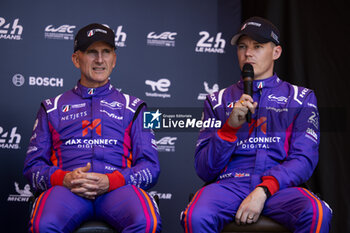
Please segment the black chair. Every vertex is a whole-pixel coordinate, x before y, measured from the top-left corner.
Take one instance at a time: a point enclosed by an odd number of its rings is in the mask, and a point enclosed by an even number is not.
[[[226,225],[223,230],[222,233],[248,233],[252,232],[259,233],[277,233],[275,232],[284,233],[291,233],[290,231],[280,224],[267,217],[263,216],[260,216],[257,222],[252,224],[241,225],[237,225],[234,221]]]
[[[73,232],[75,233],[118,233],[113,227],[106,223],[102,221],[94,220],[89,220],[91,221],[84,222],[78,229]]]

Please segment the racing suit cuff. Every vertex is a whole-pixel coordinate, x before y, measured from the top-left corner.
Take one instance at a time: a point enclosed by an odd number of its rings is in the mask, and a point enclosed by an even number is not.
[[[223,127],[218,130],[217,133],[220,138],[226,141],[233,142],[235,142],[237,139],[236,132],[242,127],[231,127],[228,123],[228,119],[223,126]]]
[[[71,171],[64,171],[60,169],[58,169],[51,175],[50,179],[51,185],[54,186],[58,185],[63,186],[63,181],[66,174],[70,172]]]
[[[116,189],[125,185],[125,179],[123,175],[118,171],[114,171],[113,173],[108,173],[106,174],[109,180],[109,187],[108,192]]]
[[[266,176],[262,177],[263,182],[256,186],[258,187],[262,186],[267,187],[267,188],[271,195],[272,195],[278,191],[279,189],[279,184],[276,178],[272,176]]]

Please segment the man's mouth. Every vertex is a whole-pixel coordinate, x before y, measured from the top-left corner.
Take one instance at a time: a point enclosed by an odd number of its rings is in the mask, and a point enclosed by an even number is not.
[[[103,67],[94,67],[93,70],[96,71],[103,71],[106,69]]]

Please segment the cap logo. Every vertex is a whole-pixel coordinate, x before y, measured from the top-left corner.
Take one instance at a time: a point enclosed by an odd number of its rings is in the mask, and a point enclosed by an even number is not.
[[[278,37],[272,30],[271,32],[271,37],[277,41],[279,43]]]
[[[100,32],[106,34],[107,34],[107,31],[102,29],[93,29],[87,32],[87,37],[92,37],[96,32]]]
[[[262,25],[260,23],[252,22],[248,22],[247,25],[251,25],[259,27]]]

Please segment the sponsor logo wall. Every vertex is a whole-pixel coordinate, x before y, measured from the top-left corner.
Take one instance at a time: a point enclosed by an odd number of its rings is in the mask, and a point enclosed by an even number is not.
[[[221,2],[203,0],[199,6],[194,2],[181,3],[167,0],[161,4],[154,2],[136,1],[137,5],[119,0],[111,2],[107,5],[101,2],[98,6],[90,1],[82,4],[65,0],[51,5],[45,1],[41,0],[34,3],[18,0],[14,5],[10,1],[2,4],[0,16],[0,46],[4,59],[0,66],[1,85],[0,146],[1,170],[8,178],[1,180],[0,200],[2,208],[0,219],[5,222],[3,232],[26,232],[29,212],[30,198],[35,192],[22,175],[24,159],[27,152],[38,149],[28,147],[40,102],[54,97],[74,87],[79,78],[80,74],[71,61],[73,50],[74,36],[80,28],[90,23],[99,22],[109,27],[114,31],[117,57],[117,65],[111,76],[112,85],[123,92],[141,98],[130,104],[134,106],[141,99],[147,103],[148,109],[144,117],[144,127],[155,129],[155,140],[161,164],[161,173],[157,185],[149,190],[150,194],[160,196],[160,212],[163,219],[163,232],[176,233],[183,231],[178,221],[180,212],[187,206],[188,196],[204,183],[196,176],[193,166],[195,144],[201,127],[220,127],[221,122],[201,122],[201,111],[205,97],[226,86],[219,80],[225,80],[228,84],[240,79],[234,59],[234,51],[229,42],[233,33],[240,27],[240,1],[217,10],[219,4],[224,4],[225,0]],[[81,148],[116,144],[117,140],[90,141],[86,136],[89,132],[100,133],[101,125],[99,118],[84,119],[88,114],[83,103],[71,103],[58,110],[62,113],[62,121],[67,122],[81,117],[82,125],[82,138],[78,140],[72,139],[66,142]],[[100,114],[122,123],[123,116],[116,115],[114,110],[122,108],[122,103],[101,100],[100,104],[103,108]],[[271,97],[271,101],[284,101],[276,97]],[[174,7],[182,13],[174,15]],[[311,115],[309,121],[318,124]],[[171,114],[162,110],[171,108]],[[315,137],[309,129],[309,137]],[[229,17],[233,20],[222,20]]]

